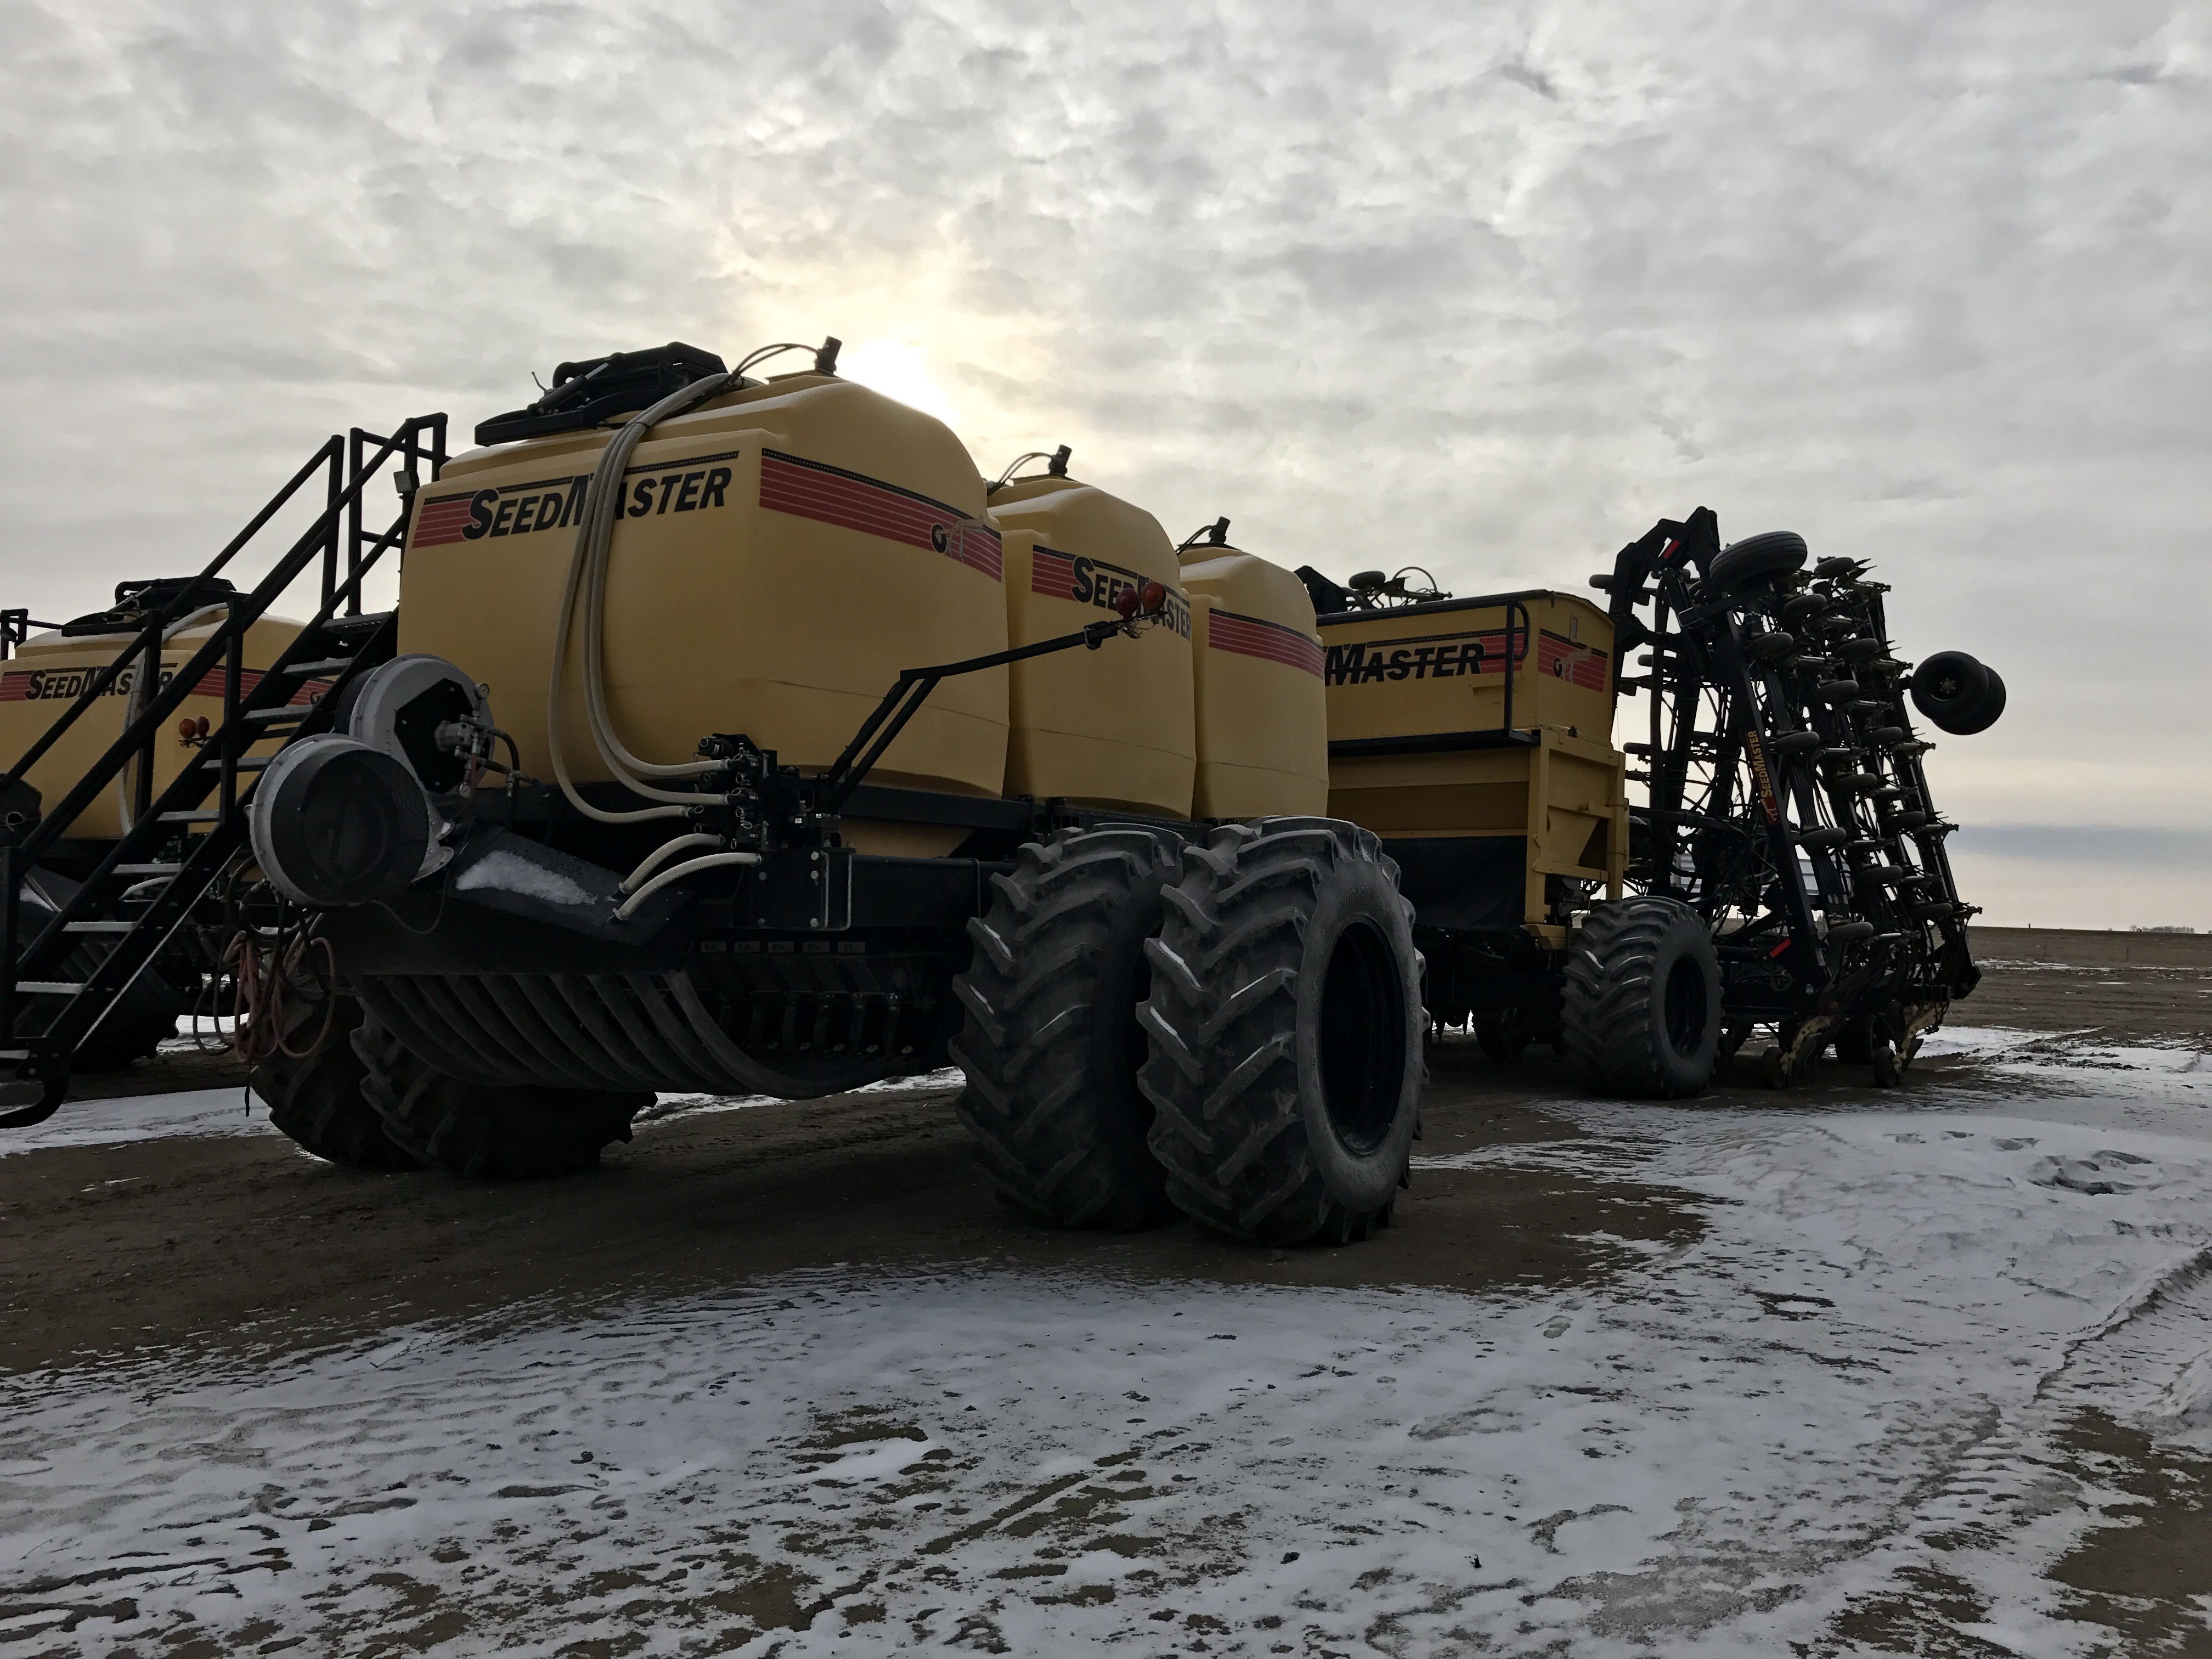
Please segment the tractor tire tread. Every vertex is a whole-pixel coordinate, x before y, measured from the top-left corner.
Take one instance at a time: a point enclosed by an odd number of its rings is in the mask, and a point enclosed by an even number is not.
[[[363,1067],[349,1041],[362,1016],[359,1004],[345,997],[331,1017],[330,1030],[319,1047],[302,1059],[276,1053],[254,1066],[248,1085],[269,1106],[271,1124],[313,1156],[347,1167],[387,1172],[420,1169],[422,1162],[389,1137],[382,1117],[363,1093]],[[285,1025],[284,1041],[295,1044],[322,1024],[321,1005],[302,1003]]]
[[[369,1013],[351,1035],[351,1045],[363,1068],[362,1092],[381,1117],[387,1138],[425,1166],[459,1176],[496,1180],[539,1178],[580,1172],[596,1167],[607,1144],[631,1139],[630,1120],[653,1098],[649,1092],[495,1088],[469,1083],[438,1072],[406,1048],[393,1032]]]
[[[954,986],[967,1018],[951,1054],[969,1080],[954,1109],[977,1144],[979,1161],[1005,1203],[1036,1218],[1064,1226],[1133,1232],[1162,1224],[1175,1215],[1138,1127],[1133,1137],[1114,1133],[1114,1114],[1144,1105],[1140,1096],[1117,1102],[1112,1084],[1099,1077],[1093,1051],[1103,980],[1135,906],[1150,906],[1177,865],[1174,840],[1146,829],[1109,825],[1023,846],[1012,872],[994,878],[992,906],[969,926],[980,947]],[[1135,941],[1129,971],[1143,970],[1142,941]]]
[[[1585,1085],[1601,1092],[1640,1098],[1684,1098],[1699,1092],[1704,1085],[1688,1085],[1674,1074],[1660,1046],[1664,1040],[1650,1015],[1657,960],[1665,936],[1693,912],[1671,900],[1639,896],[1598,906],[1589,915],[1569,957],[1564,979],[1561,1022],[1574,1069]]]
[[[1395,884],[1397,869],[1370,832],[1331,819],[1284,818],[1223,826],[1186,854],[1183,880],[1170,890],[1163,932],[1150,949],[1156,967],[1145,1022],[1153,1048],[1139,1080],[1156,1108],[1151,1146],[1167,1172],[1167,1194],[1177,1207],[1208,1228],[1252,1243],[1279,1245],[1364,1237],[1377,1224],[1373,1215],[1353,1216],[1329,1194],[1306,1137],[1299,1106],[1295,991],[1311,898],[1323,891],[1337,863],[1359,859],[1384,866]]]

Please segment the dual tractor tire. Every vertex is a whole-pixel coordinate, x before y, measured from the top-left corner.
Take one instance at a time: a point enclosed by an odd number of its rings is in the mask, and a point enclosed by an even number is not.
[[[1944,650],[1919,663],[1909,682],[1912,701],[1920,712],[1938,728],[1954,736],[1975,735],[1990,727],[2005,710],[2007,697],[2005,684],[1996,672],[1967,653]]]
[[[408,1170],[422,1167],[416,1158],[387,1135],[384,1121],[363,1092],[365,1066],[352,1042],[364,1018],[359,1002],[341,995],[333,1007],[302,994],[286,1003],[283,1044],[305,1058],[279,1050],[255,1065],[249,1085],[270,1108],[271,1124],[313,1156],[340,1165],[377,1171]]]
[[[1128,825],[1068,831],[1023,848],[1014,872],[997,878],[991,908],[970,925],[975,957],[955,986],[968,1018],[954,1051],[969,1081],[958,1107],[992,1182],[1009,1204],[1051,1224],[1128,1231],[1162,1224],[1181,1211],[1213,1231],[1259,1243],[1346,1243],[1389,1224],[1418,1120],[1425,1014],[1409,908],[1374,836],[1329,819],[1281,818],[1216,829],[1203,846],[1186,846],[1170,833]]]
[[[412,1054],[371,1012],[354,1034],[351,1043],[363,1066],[362,1093],[381,1118],[388,1138],[424,1166],[460,1176],[494,1179],[527,1179],[575,1173],[596,1167],[606,1145],[631,1139],[631,1118],[654,1100],[652,1093],[493,1087],[464,1081],[436,1071]]]
[[[1157,1109],[1150,1144],[1166,1170],[1174,1203],[1209,1228],[1259,1243],[1352,1243],[1390,1223],[1397,1189],[1407,1184],[1423,1080],[1422,958],[1412,941],[1413,907],[1399,892],[1396,868],[1372,833],[1334,819],[1282,817],[1217,828],[1204,846],[1186,849],[1184,879],[1166,892],[1163,930],[1146,949],[1153,967],[1152,991],[1141,1016],[1152,1041],[1139,1084]]]
[[[606,1144],[630,1139],[630,1118],[653,1097],[650,1094],[489,1088],[445,1076],[420,1060],[354,998],[341,995],[325,1031],[324,1005],[301,999],[287,1015],[286,1047],[305,1050],[319,1030],[325,1035],[302,1059],[278,1053],[255,1066],[249,1085],[270,1108],[271,1123],[311,1154],[331,1163],[366,1170],[434,1170],[465,1177],[513,1179],[568,1174],[595,1167]]]
[[[986,914],[967,924],[975,954],[954,988],[966,1018],[951,1053],[969,1079],[957,1107],[994,1186],[1008,1204],[1048,1223],[1128,1232],[1171,1219],[1165,1175],[1146,1145],[1154,1112],[1136,1084],[1146,1043],[1136,1014],[1150,988],[1145,944],[1160,928],[1163,890],[1182,874],[1181,843],[1174,836],[1137,827],[1105,827],[1085,832],[1067,830],[1021,848],[1013,872],[993,877],[994,898]]]
[[[1723,1043],[1723,1000],[1717,952],[1708,928],[1695,911],[1674,900],[1642,896],[1600,904],[1591,910],[1571,950],[1563,988],[1562,1024],[1571,1062],[1584,1085],[1599,1092],[1639,1098],[1684,1098],[1701,1092],[1711,1080]]]

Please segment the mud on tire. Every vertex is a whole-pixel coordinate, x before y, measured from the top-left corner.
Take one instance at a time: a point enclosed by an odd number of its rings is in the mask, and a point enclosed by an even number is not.
[[[1048,844],[1023,846],[1013,872],[993,877],[994,897],[986,915],[968,923],[975,955],[953,987],[967,1016],[951,1054],[969,1079],[956,1109],[975,1139],[981,1161],[1000,1194],[1019,1209],[1057,1224],[1133,1231],[1172,1219],[1164,1173],[1146,1142],[1154,1109],[1136,1085],[1147,1044],[1136,1017],[1150,977],[1143,946],[1160,926],[1162,887],[1181,873],[1180,841],[1145,828],[1112,827],[1059,832]]]
[[[1584,1083],[1596,1091],[1633,1097],[1677,1098],[1695,1095],[1708,1086],[1717,1063],[1721,1038],[1722,998],[1717,956],[1705,925],[1690,908],[1670,899],[1640,896],[1601,904],[1592,908],[1569,955],[1563,990],[1562,1022],[1571,1060]]]
[[[336,1164],[374,1170],[410,1170],[422,1167],[417,1159],[387,1135],[382,1117],[363,1093],[364,1066],[350,1040],[363,1018],[360,1003],[342,994],[328,1011],[329,1027],[319,1045],[303,1060],[276,1053],[254,1066],[249,1085],[270,1108],[271,1123],[311,1154]],[[285,1004],[284,1046],[304,1049],[324,1029],[326,1005],[303,994]]]
[[[371,1012],[351,1036],[351,1046],[363,1068],[363,1094],[379,1113],[388,1139],[424,1165],[457,1176],[496,1179],[534,1178],[581,1171],[595,1167],[606,1144],[631,1139],[630,1118],[654,1098],[650,1091],[558,1091],[534,1087],[500,1088],[472,1084],[439,1073],[415,1056]]]
[[[1416,1133],[1426,1018],[1420,995],[1421,959],[1412,941],[1412,908],[1398,891],[1396,867],[1371,833],[1332,819],[1288,817],[1217,829],[1204,847],[1186,848],[1182,879],[1165,890],[1163,930],[1146,948],[1154,972],[1142,1019],[1152,1043],[1139,1084],[1157,1109],[1150,1143],[1168,1172],[1170,1200],[1206,1226],[1257,1243],[1347,1243],[1389,1223]]]

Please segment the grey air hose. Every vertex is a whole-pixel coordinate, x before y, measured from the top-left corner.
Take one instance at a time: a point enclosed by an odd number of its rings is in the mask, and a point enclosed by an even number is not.
[[[631,754],[614,733],[606,710],[602,652],[605,574],[613,524],[620,502],[622,481],[630,456],[650,428],[729,388],[737,374],[726,373],[692,382],[633,417],[609,441],[589,481],[557,623],[548,684],[546,712],[549,752],[556,781],[570,804],[588,817],[605,823],[625,823],[684,817],[702,798],[653,787],[643,779],[697,776],[716,769],[716,763],[702,761],[669,766],[649,763]],[[636,796],[668,805],[615,811],[592,805],[580,796],[566,767],[559,732],[569,637],[580,597],[585,600],[585,644],[582,675],[587,722],[600,758],[618,781]]]
[[[548,738],[556,780],[572,805],[598,821],[615,823],[674,817],[698,803],[698,796],[657,789],[644,780],[696,777],[717,770],[719,763],[703,761],[668,764],[650,763],[631,752],[617,734],[606,706],[604,672],[604,612],[612,527],[622,500],[621,483],[630,455],[652,427],[727,390],[759,383],[747,380],[744,371],[769,356],[808,347],[789,341],[757,349],[732,369],[691,382],[631,418],[606,446],[590,480],[564,595],[548,689]],[[673,812],[665,806],[611,813],[584,802],[566,771],[559,741],[559,700],[564,680],[568,641],[580,592],[585,605],[585,661],[583,675],[587,723],[602,762],[632,793],[680,809]],[[817,350],[817,372],[832,374],[838,342],[832,337]]]
[[[618,890],[625,896],[632,892],[656,869],[679,853],[705,848],[722,848],[726,839],[720,836],[705,832],[676,836],[657,848],[641,862],[621,884]]]
[[[650,763],[633,754],[616,734],[607,708],[604,679],[604,612],[612,530],[629,457],[647,430],[743,381],[743,364],[738,369],[692,382],[642,411],[617,432],[604,451],[588,483],[558,621],[549,676],[546,713],[549,752],[557,783],[570,804],[589,818],[612,823],[684,817],[705,798],[656,787],[644,779],[697,777],[719,770],[720,762],[704,761],[670,764]],[[568,641],[580,596],[584,605],[583,684],[588,726],[602,763],[630,793],[661,805],[622,811],[599,808],[583,799],[567,769],[560,740],[561,697],[565,678]],[[722,843],[722,836],[699,834],[674,837],[654,850],[622,884],[628,897],[615,910],[615,920],[625,920],[653,893],[684,877],[706,868],[758,864],[757,853],[722,851],[654,870],[679,851]]]

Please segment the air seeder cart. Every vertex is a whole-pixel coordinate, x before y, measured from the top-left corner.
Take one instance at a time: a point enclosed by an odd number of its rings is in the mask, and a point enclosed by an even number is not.
[[[1468,1018],[1497,1054],[1550,1036],[1601,1085],[1658,1095],[1701,1087],[1725,1035],[1777,1024],[1786,1070],[1830,1041],[1887,1056],[1971,983],[1961,922],[1885,647],[1878,599],[1856,574],[1729,562],[1702,517],[1624,553],[1610,613],[1556,593],[1402,604],[1370,583],[1319,620],[1305,580],[1228,544],[1225,520],[1176,548],[1142,510],[1067,476],[1066,450],[986,482],[946,428],[836,376],[832,341],[808,372],[763,380],[686,346],[562,365],[539,402],[478,427],[479,448],[448,460],[441,416],[330,445],[200,578],[139,587],[96,628],[23,642],[80,656],[60,719],[27,729],[9,775],[0,1050],[39,1097],[6,1122],[51,1114],[89,1048],[156,975],[184,1002],[240,1006],[273,1121],[319,1156],[361,1166],[519,1176],[587,1167],[658,1090],[815,1097],[956,1061],[967,1076],[959,1110],[1006,1200],[1057,1223],[1137,1228],[1181,1212],[1249,1240],[1352,1239],[1389,1220],[1416,1131],[1424,1035]],[[1629,809],[1610,732],[1615,629],[1650,635],[1653,694],[1669,714],[1646,817]],[[225,586],[236,552],[321,469],[330,507],[249,593]],[[404,544],[398,611],[363,613],[362,578]],[[362,522],[368,484],[397,461],[403,511],[387,529]],[[319,565],[317,614],[280,624],[270,607]],[[1850,698],[1820,675],[1830,660],[1864,662]],[[1734,779],[1756,759],[1775,793],[1747,796]],[[1759,644],[1800,611],[1804,645]]]

